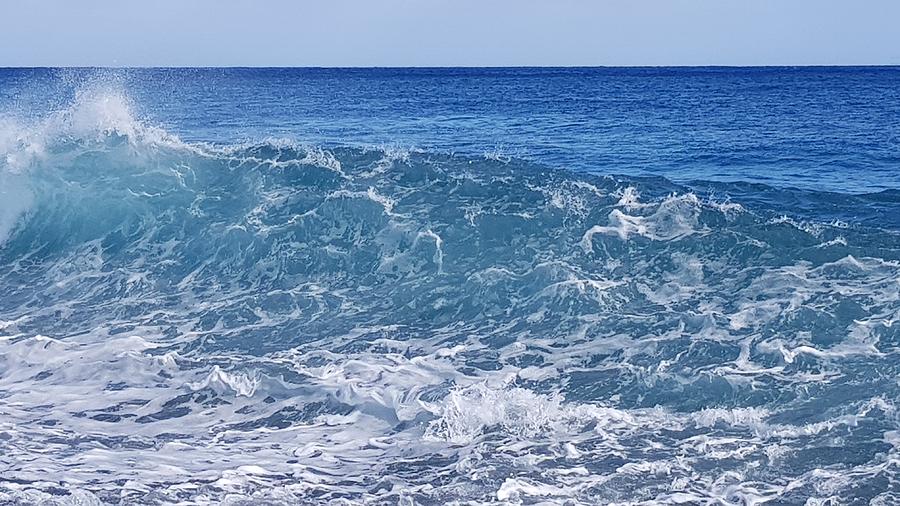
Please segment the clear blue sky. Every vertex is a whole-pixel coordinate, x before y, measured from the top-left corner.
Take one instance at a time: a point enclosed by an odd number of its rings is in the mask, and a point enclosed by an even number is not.
[[[20,0],[0,0],[0,66],[478,66],[565,65],[773,65],[900,64],[900,1],[896,0],[417,0]]]

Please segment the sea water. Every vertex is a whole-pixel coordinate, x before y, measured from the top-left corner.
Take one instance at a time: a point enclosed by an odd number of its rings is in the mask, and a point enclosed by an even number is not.
[[[0,503],[25,504],[858,504],[891,505],[900,497],[900,68],[544,69],[0,69]]]

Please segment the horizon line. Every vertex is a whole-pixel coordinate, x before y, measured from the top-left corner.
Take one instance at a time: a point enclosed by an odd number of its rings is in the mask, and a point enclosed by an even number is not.
[[[0,65],[0,70],[51,69],[102,69],[106,70],[175,69],[299,69],[322,70],[388,70],[421,69],[425,70],[438,69],[665,69],[670,68],[693,69],[752,69],[835,68],[900,68],[900,63],[889,63],[885,64],[790,64],[768,65],[733,65],[729,64],[683,65],[679,64],[667,65],[437,65],[433,66],[423,65],[394,66],[390,65],[382,66],[377,65],[369,66],[361,65],[357,66],[277,65],[128,65],[121,66],[87,65],[70,65],[48,66],[44,65],[28,66],[8,66]]]

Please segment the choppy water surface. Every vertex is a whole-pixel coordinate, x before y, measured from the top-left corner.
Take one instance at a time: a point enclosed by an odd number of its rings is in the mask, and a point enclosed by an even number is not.
[[[546,71],[214,71],[0,71],[0,457],[0,502],[17,504],[862,504],[900,503],[900,146],[900,72],[891,69],[621,70]]]

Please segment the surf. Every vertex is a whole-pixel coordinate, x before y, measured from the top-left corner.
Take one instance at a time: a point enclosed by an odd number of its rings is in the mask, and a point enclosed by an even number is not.
[[[0,445],[10,481],[0,484],[0,499],[14,501],[253,502],[553,501],[746,502],[794,498],[826,489],[852,454],[859,456],[842,471],[872,481],[893,472],[896,417],[895,353],[900,312],[900,237],[889,227],[836,219],[833,193],[757,186],[677,183],[664,178],[576,172],[518,158],[261,139],[239,143],[189,142],[141,117],[124,89],[95,86],[77,94],[70,104],[28,122],[5,122],[0,143],[0,285]],[[775,191],[808,204],[787,210],[767,196]],[[890,195],[855,196],[891,204]],[[809,451],[830,448],[811,461]]]

